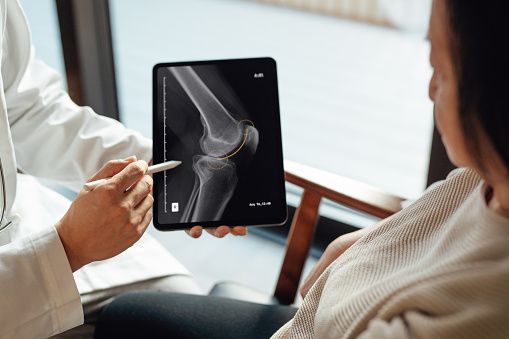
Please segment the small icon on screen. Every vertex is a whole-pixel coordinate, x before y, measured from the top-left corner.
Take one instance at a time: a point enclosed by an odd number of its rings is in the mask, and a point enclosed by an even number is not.
[[[264,73],[254,73],[254,78],[262,78],[264,77]]]
[[[174,212],[178,212],[179,210],[179,203],[177,202],[173,202],[171,208],[173,213]]]

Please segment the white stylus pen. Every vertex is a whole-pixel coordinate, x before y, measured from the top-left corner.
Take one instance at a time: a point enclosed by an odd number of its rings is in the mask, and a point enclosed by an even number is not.
[[[173,161],[169,161],[162,163],[150,166],[149,166],[146,174],[151,174],[162,171],[167,170],[174,168],[178,166],[183,162],[181,161],[171,160]],[[111,178],[106,178],[102,179],[86,183],[83,185],[83,189],[87,191],[91,190],[99,184],[110,179]]]

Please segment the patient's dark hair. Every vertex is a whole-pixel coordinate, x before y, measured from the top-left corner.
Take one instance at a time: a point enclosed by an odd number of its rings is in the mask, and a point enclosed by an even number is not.
[[[452,56],[458,81],[459,114],[465,136],[474,151],[473,155],[483,170],[488,160],[483,155],[480,147],[479,130],[486,135],[496,151],[504,162],[506,169],[509,169],[509,33],[509,1],[503,0],[441,0],[445,1],[450,20]]]

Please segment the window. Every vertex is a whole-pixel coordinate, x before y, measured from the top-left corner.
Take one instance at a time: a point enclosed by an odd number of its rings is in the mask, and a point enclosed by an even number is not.
[[[36,53],[36,58],[40,59],[52,67],[56,69],[63,75],[65,75],[65,69],[62,53],[62,49],[58,24],[58,20],[56,8],[54,0],[19,0],[25,12],[31,29],[32,39]],[[63,76],[63,81],[65,81],[65,76]]]
[[[245,0],[155,0],[143,3],[135,0],[110,0],[110,5],[121,122],[151,137],[152,115],[152,66],[158,62],[267,56],[273,57],[278,64],[283,140],[285,158],[313,166],[373,185],[408,198],[416,198],[425,188],[433,124],[432,105],[427,96],[428,80],[432,73],[428,60],[429,48],[423,29],[408,31],[343,19],[336,17]],[[21,0],[31,25],[37,56],[63,72],[55,6],[52,0]],[[389,19],[393,18],[403,6],[421,1],[378,0],[378,4],[384,8]],[[393,20],[402,27],[407,23]],[[372,0],[362,0],[364,5]]]

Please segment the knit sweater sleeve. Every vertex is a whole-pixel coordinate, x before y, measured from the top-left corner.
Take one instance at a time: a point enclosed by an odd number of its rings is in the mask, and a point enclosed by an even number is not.
[[[509,276],[501,266],[508,265],[509,260],[504,260],[496,265],[480,265],[476,268],[458,267],[457,271],[416,285],[383,307],[377,316],[372,319],[365,330],[358,337],[359,339],[408,338],[506,338],[509,331],[509,323],[506,318],[509,313],[509,294],[507,293],[509,284]]]

